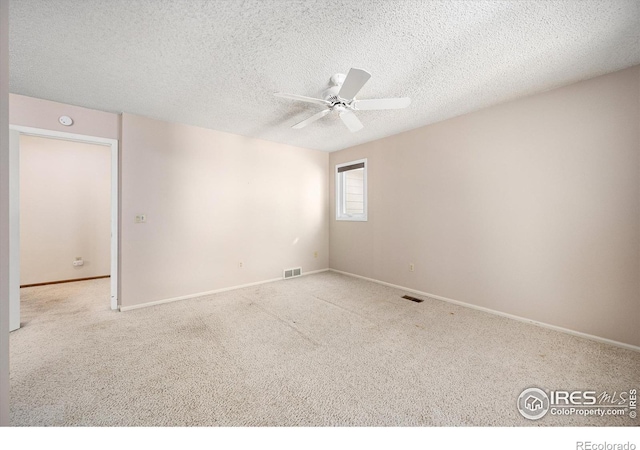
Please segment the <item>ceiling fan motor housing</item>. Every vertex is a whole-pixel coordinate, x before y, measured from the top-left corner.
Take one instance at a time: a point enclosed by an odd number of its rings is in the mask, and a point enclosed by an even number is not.
[[[327,101],[334,103],[344,103],[342,99],[339,98],[338,94],[345,80],[346,76],[345,74],[338,73],[331,76],[330,81],[330,87],[322,92],[322,98]]]
[[[327,101],[332,102],[334,102],[338,100],[338,94],[340,90],[341,86],[342,85],[334,85],[322,92],[322,98]]]

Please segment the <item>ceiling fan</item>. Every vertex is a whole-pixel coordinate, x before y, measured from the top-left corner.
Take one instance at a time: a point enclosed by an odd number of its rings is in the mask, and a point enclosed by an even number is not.
[[[340,118],[351,132],[356,132],[364,127],[353,111],[362,110],[385,110],[406,108],[410,103],[410,98],[396,98],[359,100],[355,97],[372,75],[363,69],[351,68],[346,76],[342,74],[334,74],[330,80],[330,87],[322,93],[322,98],[315,98],[286,93],[275,93],[274,96],[326,106],[325,109],[296,124],[291,128],[300,129],[318,120],[331,112],[337,112]]]

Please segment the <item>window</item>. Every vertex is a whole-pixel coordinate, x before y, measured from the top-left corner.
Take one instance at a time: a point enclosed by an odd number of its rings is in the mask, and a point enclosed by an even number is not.
[[[354,161],[336,166],[336,220],[355,221],[367,221],[367,159]]]

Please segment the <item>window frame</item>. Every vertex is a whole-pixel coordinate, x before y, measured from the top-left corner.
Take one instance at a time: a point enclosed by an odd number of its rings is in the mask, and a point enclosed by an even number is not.
[[[368,167],[367,158],[337,164],[335,168],[336,218],[337,221],[345,221],[364,222],[368,221],[368,187],[367,178]],[[363,214],[348,214],[344,212],[346,193],[344,187],[344,175],[348,171],[338,172],[341,167],[364,163],[363,172]]]

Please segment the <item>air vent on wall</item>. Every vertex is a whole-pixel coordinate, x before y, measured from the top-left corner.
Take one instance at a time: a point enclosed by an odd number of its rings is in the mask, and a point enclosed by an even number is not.
[[[421,299],[407,295],[405,295],[401,298],[405,299],[418,303],[422,302],[425,300]]]
[[[297,277],[301,276],[301,267],[297,267],[299,268],[284,269],[283,276],[284,279],[292,278],[293,277]]]

